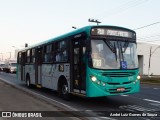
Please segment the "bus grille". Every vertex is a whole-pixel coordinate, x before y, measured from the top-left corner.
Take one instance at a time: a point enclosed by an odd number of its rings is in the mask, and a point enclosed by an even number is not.
[[[105,72],[107,73],[102,73],[103,76],[112,77],[126,77],[133,76],[137,73],[133,72]]]
[[[129,84],[133,82],[131,81],[127,82],[119,83],[110,82],[107,82],[107,84],[112,85],[116,85]]]

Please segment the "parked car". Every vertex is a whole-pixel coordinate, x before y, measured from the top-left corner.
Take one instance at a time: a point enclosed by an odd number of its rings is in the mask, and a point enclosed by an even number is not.
[[[4,70],[5,72],[10,73],[16,73],[17,68],[16,70],[17,64],[16,60],[7,60],[6,62],[5,60]]]
[[[4,65],[6,64],[2,63],[0,65],[0,71],[4,71]]]

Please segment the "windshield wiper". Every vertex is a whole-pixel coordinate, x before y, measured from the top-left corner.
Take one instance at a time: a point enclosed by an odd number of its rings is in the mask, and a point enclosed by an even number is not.
[[[114,54],[115,52],[115,57],[117,62],[117,54],[115,42],[114,43],[114,47],[111,42],[106,40],[103,40],[104,42],[109,48]]]
[[[122,47],[121,43],[119,43],[120,45],[120,49],[123,62],[124,61],[124,57]]]
[[[117,52],[115,43],[114,41],[114,46],[115,52],[116,62],[117,60]]]
[[[115,52],[116,51],[114,47],[109,41],[105,40],[103,40],[105,43],[114,54]]]
[[[125,42],[123,47],[124,49],[124,51],[122,51],[124,54],[129,44],[128,40],[127,42]]]

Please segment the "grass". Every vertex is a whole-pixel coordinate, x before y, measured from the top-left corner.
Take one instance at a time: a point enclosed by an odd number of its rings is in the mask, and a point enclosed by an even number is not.
[[[142,77],[140,81],[143,83],[145,82],[146,83],[156,83],[160,84],[160,77]]]

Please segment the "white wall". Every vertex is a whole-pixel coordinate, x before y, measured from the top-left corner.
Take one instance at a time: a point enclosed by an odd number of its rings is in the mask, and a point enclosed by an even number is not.
[[[137,51],[138,55],[143,55],[143,65],[140,65],[144,67],[140,69],[143,69],[143,74],[148,75],[148,70],[149,72],[149,74],[152,74],[153,72],[153,75],[160,75],[160,45],[146,43],[140,42],[138,42],[137,47]],[[150,49],[152,46],[151,53],[152,53],[150,67],[150,72],[148,69],[149,67],[149,63]]]

